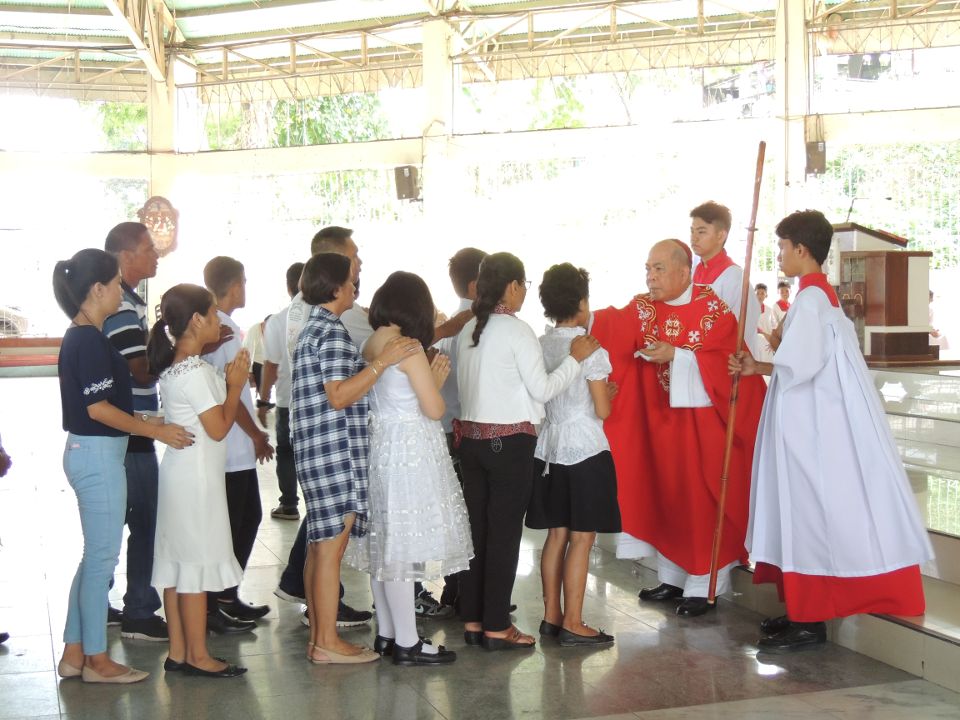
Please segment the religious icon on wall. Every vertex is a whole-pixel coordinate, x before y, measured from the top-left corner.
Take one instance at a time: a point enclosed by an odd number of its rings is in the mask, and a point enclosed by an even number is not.
[[[144,206],[137,213],[140,220],[149,230],[159,256],[163,257],[176,249],[177,245],[178,219],[179,213],[166,198],[159,196],[153,196],[147,200]]]

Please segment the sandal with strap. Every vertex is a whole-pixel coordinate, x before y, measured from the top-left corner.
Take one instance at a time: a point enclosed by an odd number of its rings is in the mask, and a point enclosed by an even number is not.
[[[511,626],[509,634],[504,637],[491,637],[487,635],[483,636],[481,641],[482,645],[485,649],[490,651],[524,649],[531,649],[536,647],[536,640],[531,638],[531,642],[523,641],[524,635],[516,626]]]

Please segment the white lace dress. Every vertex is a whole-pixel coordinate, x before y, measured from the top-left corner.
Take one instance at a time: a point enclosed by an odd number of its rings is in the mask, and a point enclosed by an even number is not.
[[[438,578],[468,569],[473,551],[468,517],[461,489],[451,462],[441,423],[424,417],[406,374],[395,367],[388,367],[370,393],[369,519],[368,534],[355,542],[358,546],[347,555],[350,563],[381,581],[408,581]]]
[[[209,438],[198,416],[226,399],[226,382],[216,369],[195,355],[169,367],[159,377],[159,387],[166,421],[181,425],[194,435],[194,444],[181,450],[166,447],[159,470],[159,487],[153,570],[151,584],[158,589],[174,587],[181,593],[217,591],[238,585],[242,577],[242,571],[234,555],[225,488],[226,443]]]

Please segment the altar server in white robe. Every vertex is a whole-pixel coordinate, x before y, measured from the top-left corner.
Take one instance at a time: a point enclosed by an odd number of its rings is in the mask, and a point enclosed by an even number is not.
[[[932,549],[878,395],[858,345],[853,325],[839,307],[837,296],[821,269],[834,231],[821,212],[810,210],[790,214],[777,225],[782,273],[799,279],[799,290],[785,320],[782,341],[771,364],[745,356],[729,358],[731,372],[772,374],[759,427],[753,465],[749,522],[746,545],[756,566],[754,583],[775,582],[787,615],[762,622],[761,651],[784,652],[814,647],[826,641],[826,620],[862,613],[878,613],[913,616],[923,614],[925,605],[919,565],[933,559]]]
[[[774,326],[773,314],[771,310],[765,303],[768,287],[763,283],[756,283],[755,292],[760,308],[760,313],[757,325],[757,352],[754,359],[764,362],[772,362],[774,353],[771,343]]]

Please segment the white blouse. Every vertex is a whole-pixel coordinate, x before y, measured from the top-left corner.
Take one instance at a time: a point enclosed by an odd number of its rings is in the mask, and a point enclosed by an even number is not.
[[[603,421],[597,417],[588,385],[588,381],[605,380],[613,370],[606,350],[600,348],[582,362],[579,376],[569,387],[546,404],[546,419],[539,433],[535,456],[549,464],[573,465],[609,449],[609,444],[603,430]],[[587,332],[581,327],[548,327],[545,334],[540,339],[545,365],[548,371],[558,367],[569,354],[570,346],[574,338]]]
[[[544,417],[544,404],[563,391],[579,376],[580,364],[569,354],[551,373],[546,370],[540,345],[532,328],[520,319],[507,314],[492,314],[482,333],[479,344],[474,347],[472,336],[476,323],[476,318],[469,321],[457,338],[458,350],[457,378],[461,407],[460,420],[489,424],[541,423]]]

